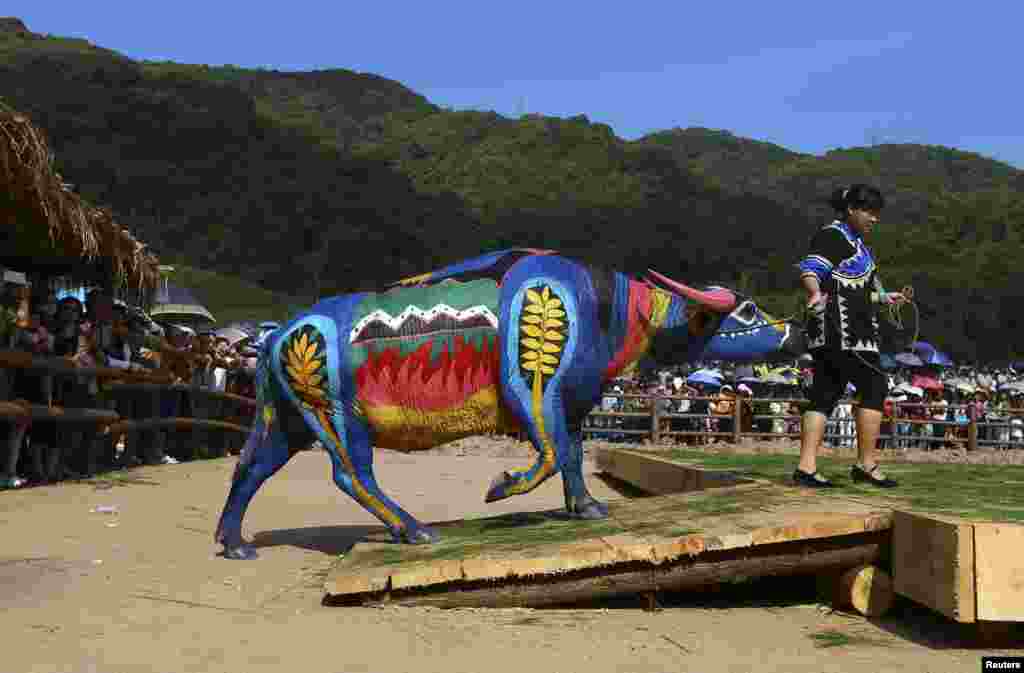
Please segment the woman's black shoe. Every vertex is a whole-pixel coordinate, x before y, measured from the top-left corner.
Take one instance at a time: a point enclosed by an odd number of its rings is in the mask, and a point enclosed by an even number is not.
[[[851,466],[851,476],[854,482],[866,482],[879,487],[886,488],[890,488],[898,486],[898,482],[890,478],[886,477],[882,474],[877,464],[868,472],[858,465]]]
[[[793,479],[795,483],[800,486],[814,488],[829,488],[834,487],[834,484],[817,472],[810,474],[798,468],[794,472]]]

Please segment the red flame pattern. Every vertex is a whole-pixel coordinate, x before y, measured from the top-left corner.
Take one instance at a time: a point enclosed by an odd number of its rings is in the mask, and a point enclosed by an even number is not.
[[[413,352],[403,357],[398,346],[375,353],[370,351],[367,359],[357,370],[355,376],[358,397],[363,404],[370,406],[394,406],[430,411],[438,411],[460,406],[472,395],[488,387],[497,385],[500,368],[497,337],[484,336],[480,350],[457,334],[451,352],[446,344],[436,358],[431,358],[434,341],[427,341]]]

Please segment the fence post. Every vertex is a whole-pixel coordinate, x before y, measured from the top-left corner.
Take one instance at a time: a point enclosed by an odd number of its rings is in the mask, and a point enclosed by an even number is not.
[[[967,450],[972,451],[977,450],[978,446],[977,406],[974,402],[970,402],[968,408],[968,427]]]
[[[733,420],[733,443],[738,444],[740,443],[742,429],[741,425],[742,413],[742,407],[743,401],[741,396],[737,395],[735,398]]]
[[[651,419],[652,426],[651,439],[652,443],[656,444],[660,443],[660,418],[661,410],[660,399],[656,396],[652,396],[651,399],[652,410]]]

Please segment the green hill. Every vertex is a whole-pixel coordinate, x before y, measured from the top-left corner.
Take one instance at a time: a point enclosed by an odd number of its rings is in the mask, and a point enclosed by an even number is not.
[[[976,154],[943,147],[896,145],[841,149],[817,157],[711,129],[672,129],[629,142],[581,116],[566,119],[529,115],[514,120],[488,112],[456,112],[440,108],[396,81],[341,69],[301,73],[135,61],[84,41],[0,32],[0,91],[7,103],[31,116],[49,135],[62,173],[88,199],[107,205],[167,263],[206,269],[291,295],[314,296],[372,288],[489,249],[519,245],[551,248],[629,272],[652,267],[687,281],[724,281],[763,297],[779,312],[792,308],[797,298],[794,265],[813,231],[832,216],[824,201],[835,186],[862,179],[880,185],[891,203],[873,243],[888,287],[913,283],[921,307],[922,334],[960,358],[998,359],[1024,356],[1024,341],[1016,327],[1024,305],[1016,261],[1024,252],[1024,172]]]

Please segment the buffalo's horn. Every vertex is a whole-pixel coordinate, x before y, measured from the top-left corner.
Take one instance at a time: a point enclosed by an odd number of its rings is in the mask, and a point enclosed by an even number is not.
[[[722,288],[717,288],[703,291],[695,289],[671,279],[651,269],[647,269],[650,276],[661,285],[676,293],[701,304],[719,313],[729,313],[734,309],[737,303],[736,296],[729,290]]]

